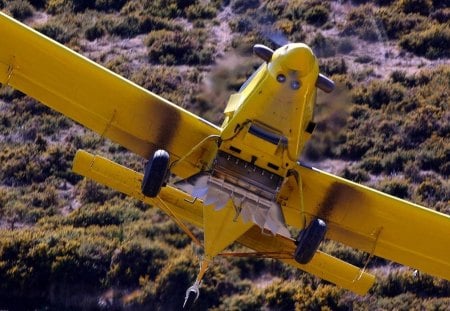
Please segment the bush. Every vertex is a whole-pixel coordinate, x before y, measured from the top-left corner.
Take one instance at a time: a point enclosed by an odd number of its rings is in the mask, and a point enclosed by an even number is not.
[[[326,75],[330,76],[338,74],[339,75],[346,74],[347,72],[347,65],[344,59],[342,58],[340,59],[334,59],[323,61],[321,62],[320,67],[320,72]]]
[[[186,14],[188,19],[190,20],[201,19],[213,19],[217,14],[217,9],[209,4],[196,4],[189,6],[186,10]]]
[[[435,25],[423,31],[403,36],[400,40],[400,46],[404,49],[420,56],[424,56],[430,59],[445,58],[450,57],[450,49],[448,48],[450,45],[450,26],[445,24],[438,24],[440,25]]]
[[[96,24],[90,27],[85,30],[85,36],[87,40],[92,41],[103,36],[105,34],[105,30],[101,24],[100,23],[96,23]]]
[[[115,250],[114,254],[111,259],[111,266],[108,275],[109,283],[112,284],[122,286],[138,286],[140,277],[148,277],[153,280],[156,278],[162,268],[167,264],[168,258],[171,254],[170,249],[164,244],[152,242],[146,239],[138,238],[134,238],[133,240],[124,242],[119,248]]]
[[[343,172],[340,175],[346,179],[351,180],[358,183],[366,182],[370,180],[370,176],[363,170],[359,169],[355,169],[345,168]]]
[[[250,9],[254,9],[258,7],[259,5],[259,0],[231,0],[231,9],[232,9],[234,13],[241,14],[245,12]]]
[[[431,1],[429,0],[400,0],[399,5],[400,9],[405,13],[418,13],[422,15],[428,15],[431,9],[432,5]]]
[[[29,2],[22,0],[14,0],[16,1],[12,1],[9,5],[8,8],[11,13],[13,17],[19,20],[23,20],[33,15],[33,8],[30,4]]]
[[[108,32],[114,35],[117,35],[123,38],[130,38],[135,36],[143,32],[141,28],[140,20],[135,16],[126,16],[128,17],[118,19],[113,21],[113,22],[106,25]]]
[[[156,63],[161,63],[170,65],[191,64],[189,65],[210,64],[213,60],[213,47],[206,42],[206,32],[199,30],[177,32],[163,30],[150,33],[146,40],[149,51],[149,60]]]
[[[321,26],[325,24],[328,20],[329,15],[330,11],[326,6],[318,4],[307,9],[305,10],[304,16],[305,20],[310,24],[317,26]]]
[[[309,44],[313,50],[317,57],[330,57],[335,56],[336,52],[336,43],[333,39],[326,37],[325,37],[320,33],[318,33],[311,41]]]
[[[107,11],[105,12],[112,11],[117,11],[121,9],[127,1],[128,0],[95,0],[95,4],[94,5],[95,9],[102,11]],[[93,1],[88,1],[91,2]]]
[[[68,25],[63,23],[64,22],[56,21],[50,21],[45,24],[37,27],[36,26],[36,30],[53,39],[63,44],[64,44],[70,41],[75,35],[74,29],[69,30]]]
[[[363,169],[373,174],[380,174],[383,170],[382,158],[378,156],[371,156],[367,157],[364,157],[361,162],[359,166]]]
[[[364,5],[364,6],[356,8],[350,11],[346,18],[346,21],[341,32],[342,35],[356,35],[362,39],[371,42],[379,40],[379,36],[375,22],[374,15],[372,10],[372,6],[368,5]]]
[[[392,179],[394,180],[389,180],[381,182],[377,187],[381,191],[402,199],[408,198],[409,196],[409,186],[407,182],[403,180],[399,179]]]
[[[407,14],[395,11],[390,8],[384,8],[377,11],[376,16],[377,23],[383,28],[389,39],[397,39],[401,37],[406,34],[418,32],[428,27],[429,20],[424,17],[417,14]]]
[[[348,54],[354,49],[354,45],[351,39],[349,38],[342,38],[342,39],[338,41],[337,49],[339,53]]]
[[[27,1],[37,9],[41,9],[45,8],[46,4],[47,4],[47,0],[29,0]]]
[[[445,187],[443,183],[439,179],[433,178],[427,178],[417,187],[416,194],[421,201],[429,204],[438,201],[448,201],[450,198],[449,191],[450,191],[449,187]]]
[[[448,163],[450,163],[450,144],[445,142],[445,138],[434,135],[428,139],[420,146],[420,150],[418,151],[417,160],[422,170],[433,170],[445,176],[448,176],[450,172],[448,170]]]
[[[389,85],[384,82],[374,81],[367,86],[363,86],[356,88],[352,91],[352,101],[357,104],[361,105],[366,104],[373,109],[379,109],[391,103],[397,103],[401,101],[404,97],[405,89],[401,86],[397,84],[393,84]]]

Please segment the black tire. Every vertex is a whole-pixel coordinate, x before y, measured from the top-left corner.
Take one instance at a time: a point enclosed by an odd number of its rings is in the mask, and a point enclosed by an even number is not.
[[[155,197],[159,194],[160,190],[164,183],[166,179],[168,171],[169,163],[169,155],[167,151],[163,150],[157,150],[153,156],[152,160],[149,160],[145,167],[144,176],[141,187],[142,192],[145,196],[150,197]]]
[[[315,219],[309,224],[307,228],[303,229],[299,234],[296,241],[297,246],[294,254],[294,258],[298,263],[302,264],[306,264],[311,261],[318,248],[320,244],[323,240],[325,236],[327,229],[326,223],[320,219]]]

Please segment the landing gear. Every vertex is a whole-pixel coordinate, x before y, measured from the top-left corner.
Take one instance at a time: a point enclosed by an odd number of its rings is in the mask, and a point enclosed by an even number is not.
[[[199,273],[193,285],[187,289],[183,306],[183,309],[188,310],[190,310],[193,305],[198,298],[199,296],[199,288],[204,275],[208,268],[211,261],[211,259],[209,258],[205,258],[201,260],[200,269]]]
[[[294,254],[294,258],[298,263],[302,264],[306,264],[311,261],[320,244],[323,240],[325,236],[327,228],[326,224],[323,220],[319,219],[314,219],[308,226],[300,232],[296,240],[297,247]]]
[[[149,160],[145,167],[144,177],[142,182],[141,189],[143,194],[148,197],[156,197],[159,193],[161,188],[166,180],[168,172],[169,162],[169,155],[167,151],[163,150],[157,150],[153,156],[153,158]]]

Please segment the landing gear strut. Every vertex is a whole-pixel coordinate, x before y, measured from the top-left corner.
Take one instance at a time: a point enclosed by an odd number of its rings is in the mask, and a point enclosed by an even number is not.
[[[323,240],[325,236],[327,228],[326,224],[323,220],[319,219],[314,219],[308,226],[300,232],[296,240],[297,245],[296,250],[294,254],[294,258],[298,263],[302,264],[306,264],[311,261],[320,244]]]
[[[190,310],[193,305],[198,298],[200,293],[199,290],[200,284],[201,286],[201,281],[210,264],[211,260],[210,258],[203,258],[201,261],[200,266],[200,270],[195,282],[192,286],[187,289],[183,306],[183,309],[188,310]]]

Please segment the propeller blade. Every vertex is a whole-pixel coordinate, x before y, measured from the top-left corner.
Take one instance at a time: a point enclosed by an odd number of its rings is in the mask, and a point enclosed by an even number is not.
[[[327,93],[331,93],[335,88],[335,83],[329,78],[322,74],[319,74],[316,83],[316,87]]]
[[[270,62],[271,59],[274,52],[273,50],[268,47],[261,44],[257,44],[253,46],[253,53],[266,62]]]

